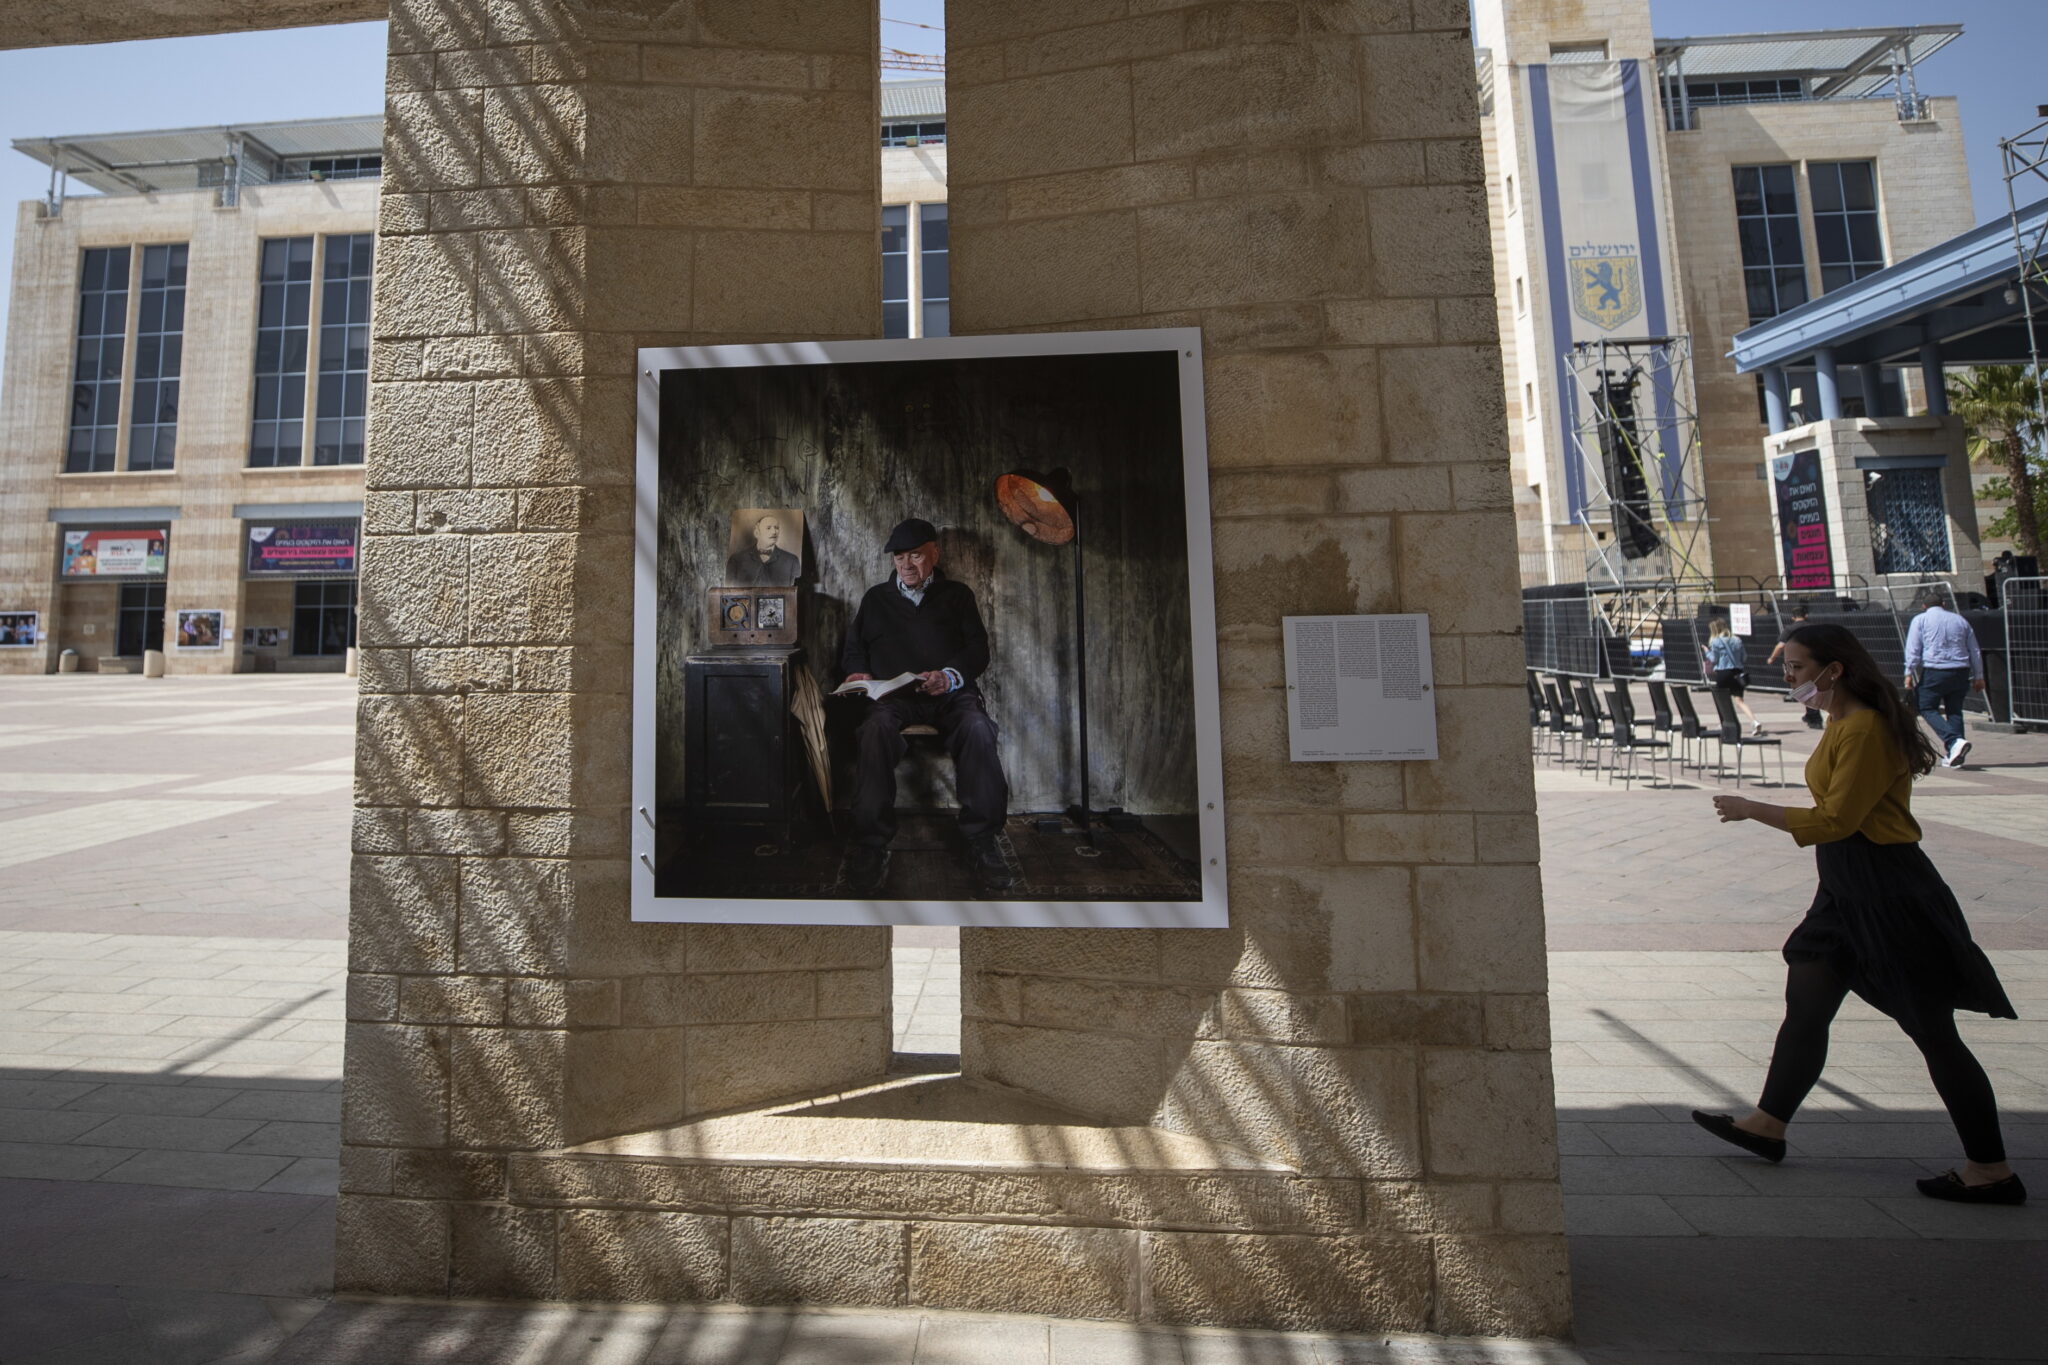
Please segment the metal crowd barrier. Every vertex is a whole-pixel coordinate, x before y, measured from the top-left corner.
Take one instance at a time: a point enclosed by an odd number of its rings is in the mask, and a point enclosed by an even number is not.
[[[2001,589],[2001,612],[2005,625],[2006,688],[2011,720],[2016,725],[2048,727],[2048,577],[2006,578]]]

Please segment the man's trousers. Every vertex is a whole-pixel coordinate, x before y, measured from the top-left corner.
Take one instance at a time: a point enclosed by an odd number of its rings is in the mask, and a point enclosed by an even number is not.
[[[935,698],[906,687],[878,701],[858,728],[858,763],[853,804],[853,832],[856,843],[885,848],[897,830],[895,769],[909,748],[901,732],[905,725],[926,724],[936,727],[954,761],[961,833],[969,839],[999,832],[1006,817],[1009,791],[997,748],[997,728],[985,712],[978,692],[962,689]]]

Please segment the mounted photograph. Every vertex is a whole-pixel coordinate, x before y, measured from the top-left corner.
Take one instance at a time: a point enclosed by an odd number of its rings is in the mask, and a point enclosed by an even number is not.
[[[635,918],[718,922],[1217,926],[1227,922],[1212,574],[1197,332],[1166,330],[642,351],[634,712]]]

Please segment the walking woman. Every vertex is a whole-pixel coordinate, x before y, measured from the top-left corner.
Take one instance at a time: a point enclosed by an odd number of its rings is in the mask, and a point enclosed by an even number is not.
[[[1758,1107],[1744,1118],[1693,1112],[1694,1121],[1716,1136],[1776,1163],[1784,1158],[1786,1128],[1823,1070],[1831,1021],[1849,990],[1896,1021],[1918,1047],[1961,1138],[1966,1165],[1916,1184],[1929,1197],[1967,1203],[2020,1204],[2025,1188],[2007,1164],[1992,1084],[1957,1032],[1952,1012],[1963,1009],[2004,1018],[2017,1017],[1988,959],[1972,939],[1955,898],[1920,847],[1921,832],[1909,809],[1911,780],[1932,770],[1937,756],[1908,708],[1858,640],[1842,626],[1799,626],[1785,637],[1784,671],[1793,699],[1825,710],[1830,721],[1804,773],[1815,804],[1806,808],[1775,806],[1728,794],[1714,798],[1722,822],[1754,820],[1789,833],[1800,846],[1815,845],[1820,886],[1812,905],[1785,944],[1787,1007]]]
[[[1744,699],[1746,687],[1746,645],[1742,638],[1733,633],[1726,617],[1716,617],[1711,624],[1709,640],[1703,650],[1705,661],[1716,690],[1730,694],[1734,705],[1749,722],[1751,736],[1762,735],[1763,729],[1760,720]]]

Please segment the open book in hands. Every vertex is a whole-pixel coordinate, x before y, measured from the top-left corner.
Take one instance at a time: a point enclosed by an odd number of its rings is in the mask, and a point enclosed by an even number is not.
[[[914,672],[905,672],[888,679],[867,679],[845,682],[835,689],[832,695],[837,696],[862,693],[872,700],[877,700],[901,688],[917,684],[920,680],[920,675]]]

